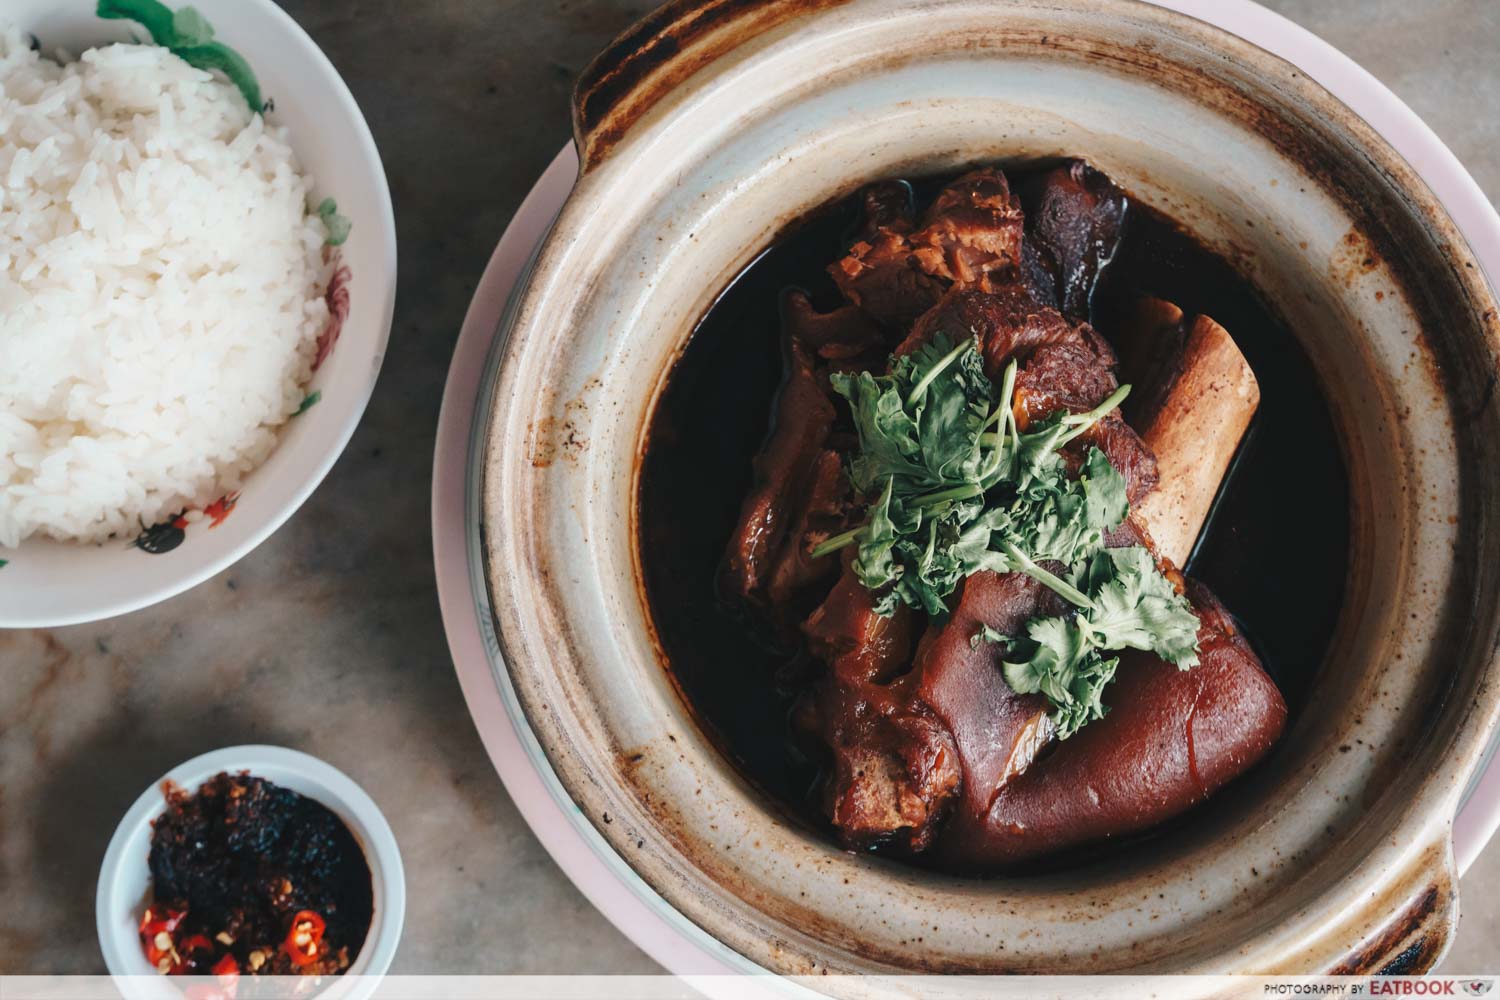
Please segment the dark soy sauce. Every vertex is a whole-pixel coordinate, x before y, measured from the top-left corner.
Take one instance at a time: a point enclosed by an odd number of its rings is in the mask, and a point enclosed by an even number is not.
[[[853,198],[824,207],[785,233],[735,280],[701,320],[671,373],[651,419],[639,488],[640,559],[648,605],[674,680],[706,733],[749,781],[805,822],[828,830],[814,799],[819,767],[792,744],[788,720],[805,663],[717,600],[716,574],[743,497],[751,486],[751,461],[767,433],[772,401],[781,378],[779,302],[787,290],[800,287],[822,311],[842,304],[825,268],[845,252],[859,211]],[[1201,246],[1166,217],[1132,202],[1120,250],[1093,298],[1093,323],[1107,338],[1138,295],[1156,295],[1192,314],[1209,314],[1231,333],[1260,381],[1262,405],[1228,475],[1187,571],[1209,585],[1238,620],[1296,716],[1327,648],[1346,583],[1349,505],[1347,477],[1330,413],[1308,358],[1288,329],[1228,263]],[[944,178],[913,183],[919,205],[930,199]]]

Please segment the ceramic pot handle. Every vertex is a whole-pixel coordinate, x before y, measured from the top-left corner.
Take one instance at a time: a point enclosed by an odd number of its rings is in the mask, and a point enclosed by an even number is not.
[[[620,139],[670,91],[697,70],[750,39],[792,19],[846,0],[672,0],[629,28],[587,66],[574,88],[572,114],[581,172],[586,173],[605,160]]]
[[[1457,876],[1450,837],[1445,831],[1390,888],[1362,908],[1371,928],[1362,939],[1329,973],[1333,975],[1419,975],[1430,971],[1447,949],[1455,931],[1458,917]]]

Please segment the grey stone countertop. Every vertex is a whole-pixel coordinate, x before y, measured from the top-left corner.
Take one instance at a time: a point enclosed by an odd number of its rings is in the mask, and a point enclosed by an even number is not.
[[[399,972],[540,973],[648,973],[658,968],[593,909],[552,862],[505,794],[470,721],[450,662],[437,602],[428,525],[430,471],[436,421],[449,358],[475,284],[504,226],[540,171],[568,138],[569,85],[590,57],[651,5],[640,0],[565,0],[555,3],[478,0],[281,0],[341,70],[368,118],[390,174],[400,243],[400,287],[389,353],[371,405],[348,449],[310,501],[276,534],[240,563],[193,590],[154,608],[97,624],[0,636],[0,973],[102,972],[93,918],[95,879],[107,840],[126,807],[157,775],[194,754],[241,742],[270,742],[307,750],[345,770],[380,802],[400,841],[410,882],[406,929],[393,969]],[[1438,132],[1492,197],[1500,196],[1500,7],[1496,0],[1273,0],[1268,4],[1337,45],[1396,91]],[[1497,842],[1462,880],[1462,924],[1445,968],[1472,973],[1500,971],[1500,848]]]

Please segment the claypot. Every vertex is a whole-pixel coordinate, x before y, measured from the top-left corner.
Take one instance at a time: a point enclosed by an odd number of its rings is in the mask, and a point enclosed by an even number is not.
[[[847,3],[700,0],[670,4],[615,43],[583,76],[575,102],[582,175],[511,307],[486,432],[481,515],[490,598],[510,683],[562,786],[622,859],[671,907],[754,965],[781,972],[1298,972],[1429,968],[1445,949],[1457,918],[1451,820],[1500,714],[1500,482],[1500,407],[1494,403],[1500,323],[1475,250],[1500,257],[1500,222],[1447,158],[1441,199],[1380,133],[1301,69],[1227,32],[1169,9],[1128,0],[853,0]],[[842,851],[763,801],[703,736],[659,658],[640,582],[635,495],[644,428],[669,366],[714,298],[790,220],[871,180],[1058,155],[1086,156],[1141,201],[1162,208],[1236,263],[1300,338],[1332,403],[1353,494],[1350,577],[1335,639],[1304,710],[1276,749],[1208,817],[1109,861],[1039,876],[965,880]],[[1373,90],[1372,108],[1409,112],[1343,61],[1319,71]]]

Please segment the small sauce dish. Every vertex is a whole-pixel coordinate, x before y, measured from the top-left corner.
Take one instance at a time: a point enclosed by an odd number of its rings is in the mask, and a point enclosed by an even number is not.
[[[143,951],[138,930],[143,912],[152,900],[152,881],[148,861],[154,821],[167,809],[165,790],[171,784],[191,793],[219,773],[247,773],[321,803],[343,822],[363,851],[370,873],[374,910],[367,935],[343,977],[325,979],[321,994],[359,997],[374,991],[378,978],[389,969],[402,932],[405,906],[404,871],[397,843],[386,820],[370,796],[342,772],[323,761],[299,751],[275,746],[247,745],[220,749],[192,758],[154,781],[125,814],[111,839],[101,867],[96,897],[96,925],[101,951],[110,974],[124,979],[129,996],[170,996],[191,980],[173,983],[171,978],[159,975]]]

